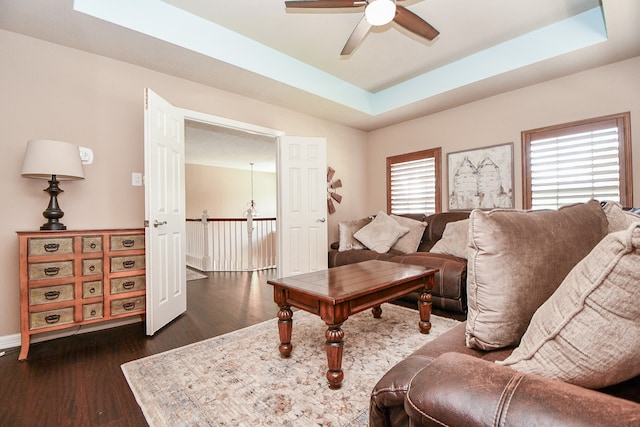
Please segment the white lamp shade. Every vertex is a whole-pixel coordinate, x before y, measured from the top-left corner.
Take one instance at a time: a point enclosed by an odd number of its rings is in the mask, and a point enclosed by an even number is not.
[[[29,178],[50,179],[54,174],[58,180],[73,180],[84,179],[84,171],[80,156],[79,149],[77,145],[66,142],[50,140],[30,140],[27,145],[21,175]]]
[[[394,0],[373,0],[365,7],[365,16],[367,21],[372,25],[377,26],[384,25],[392,21],[395,16],[396,10],[396,5]]]

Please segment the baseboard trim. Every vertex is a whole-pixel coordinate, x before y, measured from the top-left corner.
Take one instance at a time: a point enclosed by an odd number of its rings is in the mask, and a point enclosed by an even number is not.
[[[89,324],[51,332],[45,332],[32,336],[31,344],[65,337],[108,329],[140,322],[144,320],[142,316],[133,316],[120,319],[117,319],[100,323]],[[12,334],[10,335],[0,336],[0,350],[8,350],[21,346],[21,334]]]

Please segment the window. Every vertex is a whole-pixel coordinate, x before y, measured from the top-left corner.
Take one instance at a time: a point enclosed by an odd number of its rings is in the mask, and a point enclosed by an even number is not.
[[[632,179],[630,125],[630,113],[619,114],[522,132],[523,170],[523,204],[525,209],[555,209],[563,205],[584,202],[592,198],[602,201],[609,200],[618,202],[625,206],[632,206]]]
[[[441,211],[441,185],[440,181],[441,159],[441,148],[427,150],[400,155],[387,158],[387,212],[398,215],[412,213],[429,214]]]

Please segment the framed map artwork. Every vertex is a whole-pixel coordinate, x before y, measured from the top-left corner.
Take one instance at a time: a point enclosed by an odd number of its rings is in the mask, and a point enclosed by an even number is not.
[[[505,144],[458,152],[448,153],[448,174],[449,210],[468,210],[476,208],[482,209],[505,208],[514,208],[513,180],[513,143]]]

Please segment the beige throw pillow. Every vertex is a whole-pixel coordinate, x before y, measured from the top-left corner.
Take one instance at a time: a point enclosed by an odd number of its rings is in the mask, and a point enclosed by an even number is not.
[[[356,239],[354,238],[354,234],[364,226],[370,223],[371,219],[367,217],[365,218],[338,222],[339,236],[339,251],[343,251],[355,249],[365,249],[364,245]]]
[[[405,253],[412,253],[416,251],[422,239],[427,223],[404,217],[392,214],[391,218],[396,221],[400,225],[409,229],[408,233],[398,239],[392,247],[392,249]]]
[[[621,205],[612,201],[608,201],[604,204],[603,208],[609,224],[608,232],[613,232],[627,229],[633,222],[640,221],[640,216],[631,212],[623,210]]]
[[[447,223],[446,225],[441,239],[437,241],[430,251],[433,253],[439,253],[452,255],[460,258],[467,259],[468,241],[469,219],[457,221]]]
[[[354,237],[365,245],[366,247],[379,253],[387,253],[391,247],[398,239],[409,231],[409,228],[401,226],[388,215],[381,210],[372,221],[354,234]]]
[[[554,294],[536,311],[520,344],[507,359],[500,363],[526,373],[532,373],[590,388],[599,388],[615,384],[640,375],[640,262],[640,221],[625,230],[609,234],[569,274]]]
[[[468,298],[468,318],[466,328],[466,341],[468,347],[489,350],[518,344],[528,325],[533,314],[542,303],[549,298],[572,268],[593,249],[598,242],[607,234],[607,220],[598,202],[593,200],[587,203],[564,207],[557,210],[523,211],[497,209],[489,212],[474,210],[470,215],[467,288]]]

